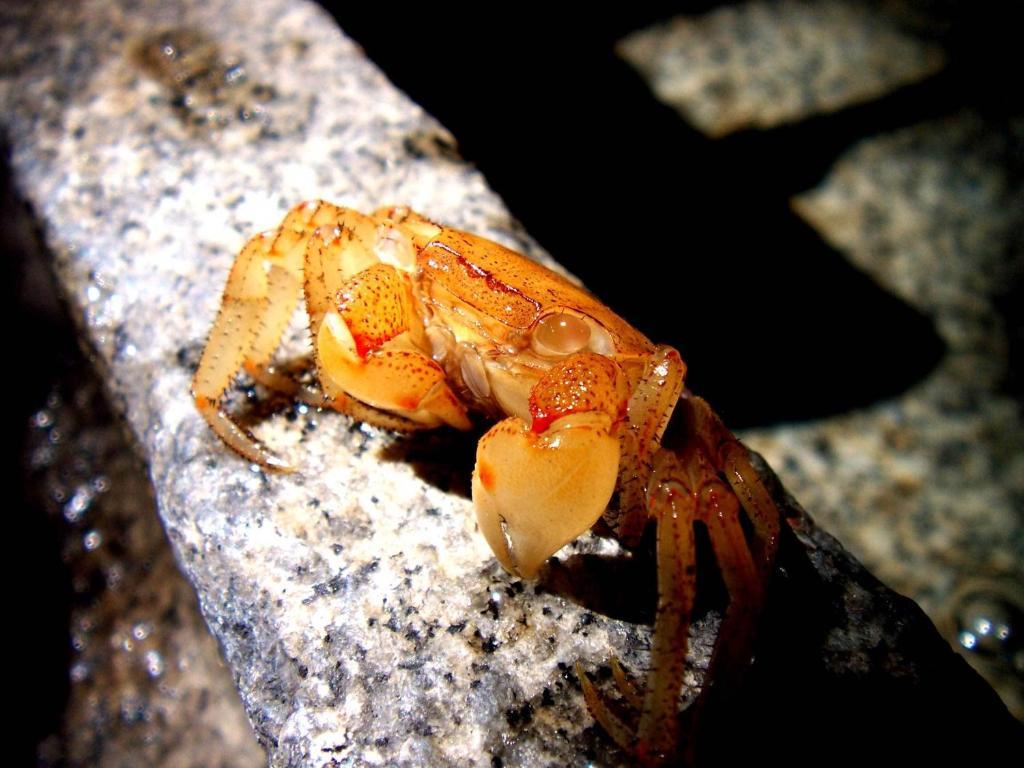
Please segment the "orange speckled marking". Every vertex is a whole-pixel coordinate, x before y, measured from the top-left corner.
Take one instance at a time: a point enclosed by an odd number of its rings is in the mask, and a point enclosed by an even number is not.
[[[621,354],[649,354],[654,348],[648,339],[589,293],[560,275],[510,249],[480,237],[446,227],[422,249],[418,257],[418,264],[427,278],[436,281],[461,301],[471,306],[487,317],[515,329],[526,331],[544,314],[563,306],[592,318],[616,339],[616,351]]]
[[[350,331],[360,357],[365,358],[366,354],[381,347],[384,343],[409,329],[408,318],[413,315],[411,291],[407,278],[391,265],[377,264],[364,270],[346,282],[338,293],[337,299],[338,311]]]
[[[572,355],[549,370],[533,389],[530,396],[529,405],[533,420],[531,428],[534,433],[540,434],[547,430],[553,421],[574,412],[598,411],[608,413],[615,422],[625,417],[629,394],[627,383],[619,367],[613,360],[595,353],[584,352]]]

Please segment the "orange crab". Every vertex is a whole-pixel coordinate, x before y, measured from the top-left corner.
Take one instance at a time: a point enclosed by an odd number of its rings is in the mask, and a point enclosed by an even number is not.
[[[608,704],[579,666],[579,675],[590,711],[607,733],[641,763],[658,764],[684,755],[678,711],[696,581],[695,522],[706,526],[729,597],[711,669],[745,665],[776,546],[780,514],[751,464],[747,452],[704,401],[684,391],[685,363],[671,346],[657,346],[585,290],[508,248],[468,233],[440,226],[404,207],[382,208],[371,216],[316,200],[293,207],[278,229],[256,236],[244,246],[230,273],[219,312],[193,381],[194,403],[218,436],[242,456],[267,468],[287,470],[287,465],[225,412],[220,401],[240,368],[272,387],[298,393],[298,387],[270,364],[300,298],[305,298],[321,394],[314,401],[385,429],[412,430],[448,425],[465,431],[471,410],[501,419],[479,442],[472,486],[479,528],[504,568],[526,579],[535,578],[546,559],[599,521],[627,548],[637,546],[649,521],[657,526],[658,601],[646,687],[639,693],[613,658],[612,667],[626,707]],[[662,443],[671,416],[678,407],[684,417],[670,447]]]

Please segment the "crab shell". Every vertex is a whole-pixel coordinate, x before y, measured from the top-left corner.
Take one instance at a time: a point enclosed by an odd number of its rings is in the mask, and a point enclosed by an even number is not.
[[[500,562],[509,570],[530,579],[549,556],[590,528],[605,511],[617,484],[629,398],[655,348],[650,341],[587,292],[557,274],[496,243],[455,230],[441,229],[419,248],[414,285],[424,306],[425,328],[434,359],[440,363],[461,400],[477,410],[504,417],[480,441],[473,478],[473,495],[479,527]]]

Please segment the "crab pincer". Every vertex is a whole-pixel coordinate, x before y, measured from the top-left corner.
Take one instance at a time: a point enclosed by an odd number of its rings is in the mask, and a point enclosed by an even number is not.
[[[594,353],[577,353],[551,368],[532,390],[529,402],[531,424],[515,416],[501,421],[480,439],[473,479],[473,496],[480,528],[498,559],[509,571],[528,579],[535,578],[540,565],[560,548],[591,528],[604,512],[615,489],[620,461],[620,432],[623,426],[628,396],[625,379],[615,362]]]

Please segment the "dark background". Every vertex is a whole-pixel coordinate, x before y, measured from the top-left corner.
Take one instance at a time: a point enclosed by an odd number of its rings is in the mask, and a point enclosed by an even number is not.
[[[950,58],[945,73],[875,102],[769,131],[749,131],[717,141],[706,138],[654,98],[639,76],[614,54],[613,45],[627,33],[682,12],[699,13],[721,3],[638,3],[612,4],[598,14],[561,15],[512,6],[453,12],[429,3],[395,14],[374,4],[324,3],[394,83],[456,135],[462,155],[478,166],[528,232],[598,295],[655,341],[677,346],[689,366],[689,387],[709,399],[734,429],[821,417],[895,395],[926,376],[944,350],[929,321],[854,269],[788,209],[791,196],[816,185],[841,153],[859,139],[969,107],[997,117],[1021,113],[1021,88],[1007,86],[1013,45],[992,4],[916,3],[931,14]]]

